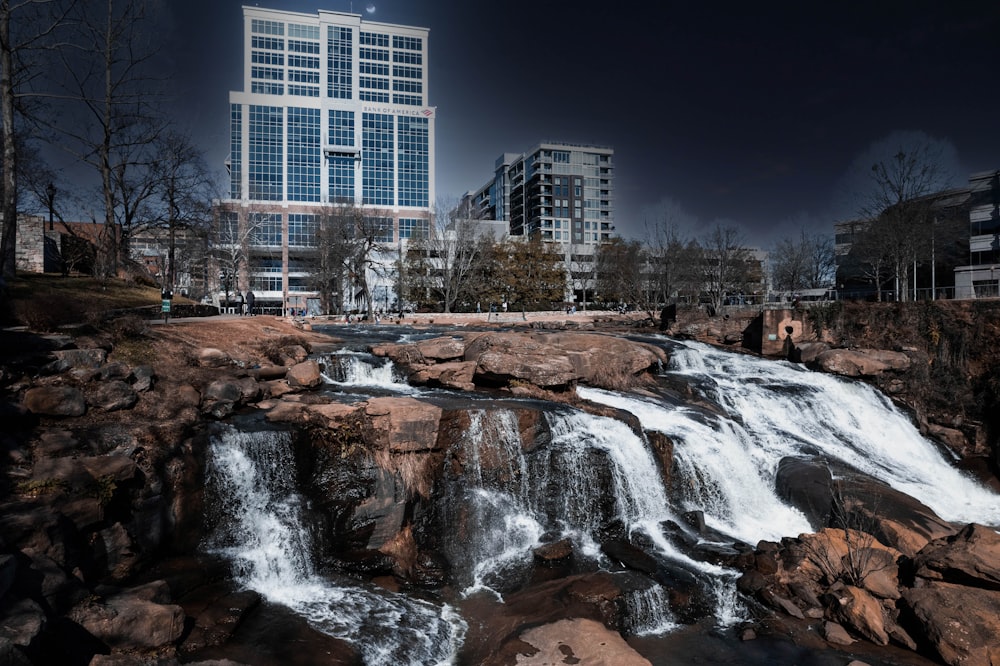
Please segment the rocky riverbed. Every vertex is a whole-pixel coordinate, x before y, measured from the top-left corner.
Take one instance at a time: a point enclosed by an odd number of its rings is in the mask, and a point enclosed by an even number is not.
[[[268,318],[234,319],[164,325],[128,334],[90,331],[44,336],[18,331],[3,332],[2,403],[4,471],[0,513],[0,654],[12,664],[209,664],[228,657],[246,663],[282,663],[246,649],[246,629],[282,612],[262,605],[259,595],[229,585],[225,563],[199,554],[206,528],[205,455],[212,424],[248,417],[301,427],[311,443],[313,477],[329,498],[359,492],[356,479],[390,478],[391,484],[325,510],[364,530],[341,530],[326,544],[344,573],[367,576],[387,587],[448,585],[440,554],[414,535],[413,511],[428,494],[462,413],[399,396],[342,404],[317,395],[324,371],[316,357],[339,346],[334,336],[311,332],[305,325]],[[1000,544],[993,529],[944,523],[925,507],[860,481],[831,484],[828,467],[790,464],[781,477],[786,499],[820,515],[829,528],[815,535],[791,535],[780,543],[763,542],[719,557],[744,572],[739,589],[767,609],[742,632],[745,640],[790,634],[813,649],[847,654],[862,641],[874,662],[903,658],[894,648],[951,664],[988,664],[1000,661],[991,638],[1000,633]],[[415,384],[581,404],[567,389],[580,383],[614,389],[642,388],[665,358],[660,348],[591,330],[595,321],[550,319],[524,331],[460,331],[410,344],[374,344],[373,353],[393,359]],[[626,579],[559,573],[567,545],[554,542],[535,557],[552,580],[509,596],[501,614],[493,607],[467,637],[463,663],[538,663],[558,654],[617,663],[649,663],[620,638],[614,606]],[[327,653],[330,663],[356,663],[359,657],[349,644],[319,635],[286,616],[281,632]],[[610,538],[608,547],[626,570],[645,576],[643,555]],[[906,372],[902,363],[828,362],[823,370],[861,367],[878,374]],[[517,416],[525,442],[543,441],[546,434],[531,408]],[[664,469],[670,470],[671,442],[650,432]],[[616,416],[641,433],[636,420],[597,405],[582,405],[593,412]],[[711,338],[714,331],[688,323],[685,336]],[[672,602],[698,606],[679,583]]]

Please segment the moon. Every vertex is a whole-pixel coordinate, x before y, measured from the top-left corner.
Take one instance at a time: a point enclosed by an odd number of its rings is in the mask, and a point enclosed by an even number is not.
[[[369,14],[373,14],[376,12],[376,8],[374,4],[368,4],[366,7],[366,12]]]

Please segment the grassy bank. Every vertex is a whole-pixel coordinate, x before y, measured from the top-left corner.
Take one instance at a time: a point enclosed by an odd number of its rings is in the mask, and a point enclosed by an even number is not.
[[[4,325],[23,325],[37,331],[51,331],[65,325],[84,322],[107,312],[160,305],[160,289],[155,286],[114,278],[102,279],[84,277],[21,273],[7,284],[7,297],[0,317]],[[192,303],[187,298],[175,297],[175,303]]]

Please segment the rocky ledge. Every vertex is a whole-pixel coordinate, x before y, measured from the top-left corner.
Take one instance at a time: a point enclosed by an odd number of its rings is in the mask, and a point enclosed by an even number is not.
[[[408,344],[383,344],[371,348],[374,355],[389,358],[406,372],[411,383],[470,390],[476,387],[504,387],[517,392],[519,388],[529,387],[552,391],[562,391],[581,383],[611,389],[629,388],[641,382],[645,373],[666,362],[666,354],[658,347],[629,341],[615,336],[590,333],[544,332],[498,333],[464,333]]]

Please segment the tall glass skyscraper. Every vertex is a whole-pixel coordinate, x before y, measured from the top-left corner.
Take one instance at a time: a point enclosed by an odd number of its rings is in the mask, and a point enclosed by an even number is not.
[[[434,128],[436,109],[428,105],[428,29],[365,21],[360,15],[321,10],[316,15],[244,6],[244,90],[230,92],[231,145],[228,163],[230,177],[229,197],[217,206],[221,243],[248,247],[245,266],[229,279],[233,291],[252,289],[262,306],[301,309],[314,297],[308,277],[308,257],[315,248],[318,217],[332,206],[354,205],[385,221],[383,241],[387,246],[428,225],[434,198]]]

